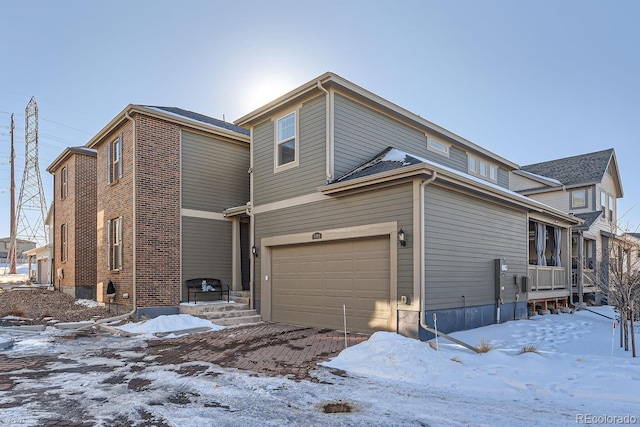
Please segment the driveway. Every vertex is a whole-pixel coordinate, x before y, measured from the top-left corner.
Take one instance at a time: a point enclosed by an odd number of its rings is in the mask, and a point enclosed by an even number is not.
[[[292,389],[297,382],[303,390],[309,388],[302,383],[323,385],[343,376],[342,372],[317,369],[317,364],[337,355],[345,347],[344,335],[337,331],[272,323],[262,323],[175,338],[146,340],[122,338],[102,334],[84,337],[51,337],[45,342],[39,342],[37,336],[16,338],[21,341],[11,351],[0,352],[0,425],[72,426],[111,425],[163,426],[176,424],[171,422],[179,411],[174,410],[171,416],[161,414],[169,407],[176,407],[196,415],[200,411],[236,412],[238,404],[248,405],[253,398],[227,400],[229,391],[238,388],[237,382],[243,383],[242,393],[257,386],[246,383],[246,370],[256,382],[266,381],[267,386],[279,390]],[[367,339],[366,335],[348,335],[348,345],[352,346]],[[260,405],[267,403],[263,395]],[[241,418],[232,418],[241,425]],[[107,409],[115,406],[116,412]]]

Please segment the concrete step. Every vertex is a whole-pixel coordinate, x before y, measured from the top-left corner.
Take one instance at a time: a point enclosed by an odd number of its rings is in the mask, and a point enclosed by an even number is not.
[[[237,303],[246,304],[248,305],[250,302],[250,298],[248,297],[237,296],[231,295],[230,298],[233,301]]]
[[[222,311],[208,312],[202,313],[201,317],[211,320],[226,318],[239,317],[258,315],[255,310],[228,310],[226,311]]]
[[[253,316],[230,317],[218,319],[211,319],[212,323],[216,324],[220,326],[231,326],[244,324],[255,323],[261,322],[262,320],[260,315],[251,315]]]
[[[245,310],[249,310],[249,305],[241,303],[234,303],[219,302],[215,303],[209,303],[187,304],[181,304],[179,309],[181,314],[188,314],[196,316],[202,315],[203,313],[221,311]]]
[[[250,291],[231,291],[230,294],[232,296],[236,296],[241,297],[250,298]]]

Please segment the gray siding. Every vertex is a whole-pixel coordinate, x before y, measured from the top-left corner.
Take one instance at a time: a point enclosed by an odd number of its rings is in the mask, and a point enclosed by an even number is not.
[[[509,189],[510,184],[509,180],[510,176],[509,172],[500,168],[498,168],[498,178],[497,183],[498,185],[503,187]]]
[[[515,298],[515,289],[513,285],[513,275],[525,276],[527,266],[528,220],[525,212],[516,211],[459,193],[432,185],[426,187],[425,202],[425,286],[427,310],[435,310],[462,307],[464,295],[468,307],[495,303],[494,259],[505,257],[509,270],[504,279],[507,295],[505,302],[513,302]]]
[[[265,122],[253,127],[254,163],[254,191],[255,205],[263,204],[299,196],[315,192],[317,187],[326,183],[326,116],[325,97],[321,96],[313,99],[303,104],[299,111],[298,123],[299,153],[299,166],[274,173],[274,122]]]
[[[232,281],[232,225],[231,221],[213,220],[182,216],[182,282],[184,300],[186,300],[186,293],[185,280],[203,277],[220,279],[225,284],[231,285]]]
[[[467,169],[467,157],[464,151],[454,146],[451,147],[449,157],[443,156],[427,149],[427,139],[424,133],[386,116],[352,100],[336,94],[335,99],[335,130],[334,171],[335,177],[339,177],[361,164],[369,160],[387,147],[391,146],[406,152],[466,173]],[[443,142],[452,143],[442,137],[435,137]]]
[[[227,208],[245,204],[249,199],[249,176],[247,172],[249,167],[249,146],[237,144],[194,133],[182,131],[182,190],[182,208],[214,212],[221,212]]]
[[[412,277],[413,271],[412,250],[413,232],[412,209],[412,185],[408,183],[403,185],[386,188],[342,198],[338,198],[255,215],[256,246],[260,246],[260,242],[263,237],[283,235],[321,230],[397,221],[398,227],[403,229],[407,235],[408,246],[404,248],[398,248],[398,295],[413,295],[413,282]],[[255,285],[256,301],[260,301],[260,267],[261,257],[257,257],[256,262]]]

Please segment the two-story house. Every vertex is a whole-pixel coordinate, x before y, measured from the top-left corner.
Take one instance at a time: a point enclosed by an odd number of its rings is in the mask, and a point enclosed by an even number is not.
[[[599,301],[599,291],[608,281],[608,268],[601,263],[609,254],[612,240],[618,232],[616,201],[623,196],[622,183],[614,150],[609,149],[601,151],[553,160],[524,166],[512,173],[511,189],[584,220],[583,224],[574,226],[572,232],[572,270],[573,292],[578,303],[582,303],[584,297]]]
[[[52,263],[54,268],[52,282],[57,289],[76,298],[87,299],[96,299],[96,151],[85,147],[72,147],[66,149],[48,166],[47,171],[53,175],[54,190],[53,213],[53,232]]]
[[[97,151],[96,198],[97,300],[106,302],[110,282],[115,292],[113,303],[139,317],[178,313],[180,301],[186,298],[186,291],[181,278],[216,277],[240,291],[243,287],[241,268],[243,254],[248,254],[248,221],[240,217],[228,218],[223,215],[224,208],[246,203],[249,197],[249,131],[232,124],[178,108],[128,105],[85,145]]]
[[[438,329],[449,332],[527,316],[527,301],[535,296],[565,302],[570,294],[570,228],[582,220],[510,189],[510,176],[519,166],[330,72],[326,73],[237,120],[236,124],[251,129],[251,202],[225,211],[229,217],[248,212],[252,219],[250,280],[253,302],[265,320],[341,329],[364,332],[379,330],[397,331],[408,336],[424,336],[437,317]],[[557,264],[547,282],[555,284],[549,289],[531,290],[527,278],[530,257],[546,256],[535,250],[537,239]]]

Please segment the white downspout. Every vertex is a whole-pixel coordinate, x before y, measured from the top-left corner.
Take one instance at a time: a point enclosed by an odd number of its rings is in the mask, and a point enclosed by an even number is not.
[[[250,296],[250,309],[255,309],[254,301],[255,265],[256,254],[254,254],[255,240],[255,221],[253,212],[252,212],[254,204],[254,177],[253,168],[254,164],[253,155],[253,129],[252,127],[250,137],[250,166],[249,170],[250,180],[250,200],[248,204],[248,208],[246,212],[250,219],[250,224],[249,235],[250,240],[249,244],[250,250],[250,274],[249,278]]]
[[[326,89],[322,85],[320,81],[317,82],[317,87],[326,94],[326,162],[325,160],[326,166],[325,170],[326,174],[326,179],[327,185],[333,181],[333,159],[334,141],[333,118],[332,109],[333,105],[332,94]]]
[[[132,310],[125,314],[109,318],[97,320],[94,324],[78,328],[76,330],[81,330],[90,328],[95,325],[97,326],[106,323],[122,320],[134,315],[137,310],[136,273],[136,264],[137,260],[136,251],[136,218],[137,220],[136,211],[136,134],[136,128],[135,121],[126,111],[125,117],[132,122],[132,135],[133,165],[132,169],[133,177],[133,192],[132,196],[133,208],[133,223],[132,227],[133,239],[133,247],[132,292]]]
[[[425,187],[436,180],[437,172],[433,170],[431,177],[420,184],[419,198],[420,208],[420,223],[419,227],[420,239],[420,307],[421,312],[419,316],[420,320],[420,326],[426,330],[432,329],[426,325],[425,314],[426,303],[425,302],[425,269],[426,271],[425,262],[425,203]]]

